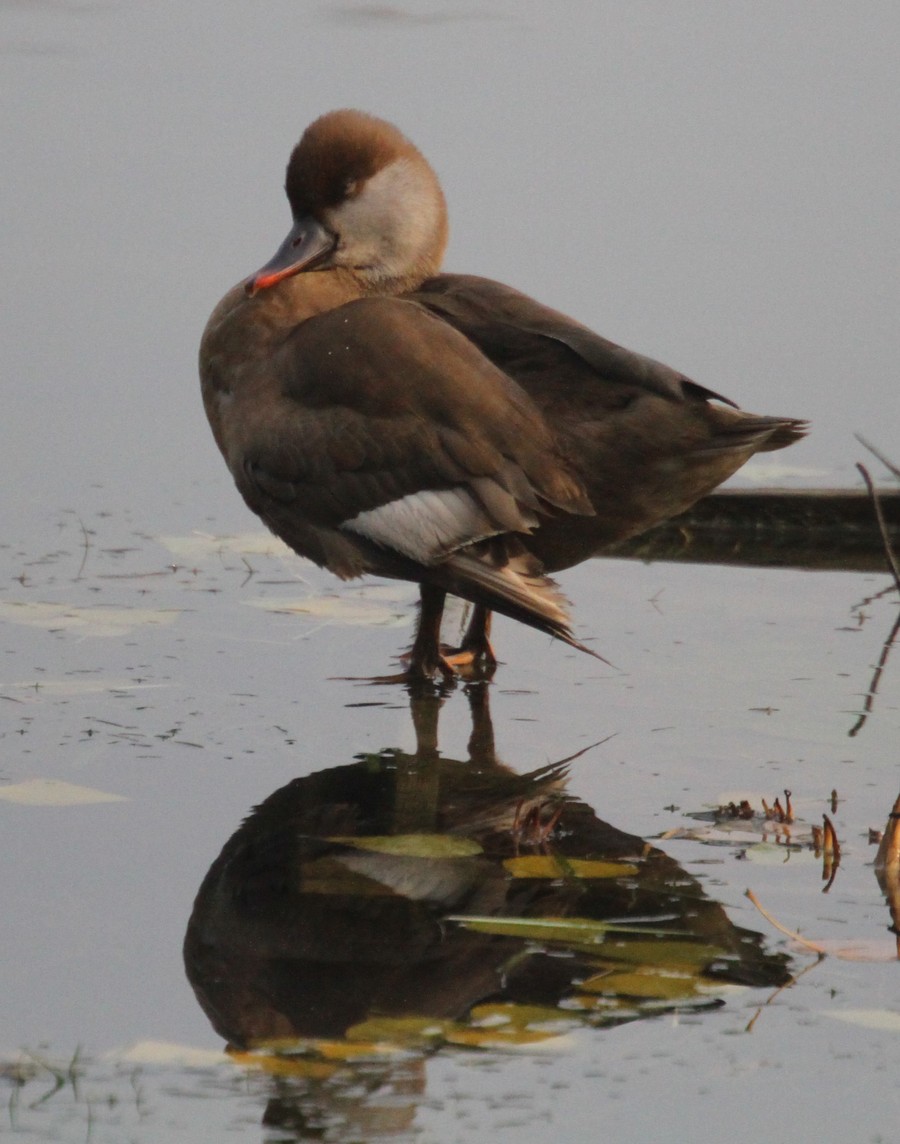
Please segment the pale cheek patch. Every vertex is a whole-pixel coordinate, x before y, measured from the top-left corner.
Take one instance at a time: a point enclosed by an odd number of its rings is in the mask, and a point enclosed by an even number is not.
[[[348,199],[333,211],[331,226],[344,237],[345,245],[338,260],[345,265],[375,268],[386,278],[402,275],[425,253],[430,251],[440,230],[443,204],[427,169],[406,159],[397,159],[368,179],[357,197]],[[398,215],[398,203],[403,208]]]
[[[406,496],[375,509],[363,512],[340,526],[342,530],[353,532],[426,565],[436,563],[460,547],[497,534],[501,531],[487,516],[471,495],[463,488],[441,491],[427,490]]]

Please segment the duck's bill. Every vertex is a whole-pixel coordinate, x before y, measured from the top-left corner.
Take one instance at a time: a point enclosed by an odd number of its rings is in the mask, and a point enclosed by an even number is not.
[[[314,218],[307,216],[295,221],[291,230],[272,259],[245,282],[245,289],[248,295],[252,295],[304,270],[311,269],[333,250],[336,238]]]

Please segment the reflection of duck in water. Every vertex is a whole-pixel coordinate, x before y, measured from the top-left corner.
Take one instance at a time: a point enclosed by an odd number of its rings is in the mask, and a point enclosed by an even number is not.
[[[436,176],[418,150],[393,125],[347,109],[323,116],[307,129],[289,160],[286,187],[295,225],[271,263],[223,298],[209,319],[199,355],[204,401],[217,442],[248,505],[295,550],[345,579],[371,572],[419,583],[422,608],[408,673],[415,678],[453,669],[439,647],[440,619],[448,591],[477,605],[461,657],[494,663],[488,639],[488,613],[498,611],[576,646],[563,600],[548,576],[685,510],[742,466],[755,452],[783,448],[803,434],[800,421],[743,413],[715,393],[665,366],[624,349],[507,286],[477,277],[439,273],[447,237],[446,205]]]
[[[495,758],[484,686],[469,690],[474,722],[468,761],[440,757],[436,737],[438,699],[413,700],[419,746],[413,755],[390,749],[294,781],[273,794],[248,817],[215,860],[198,893],[184,946],[188,976],[215,1029],[237,1049],[301,1044],[310,1052],[324,1040],[364,1047],[374,1041],[424,1044],[522,1042],[548,1036],[546,1023],[611,1025],[676,1006],[702,1007],[719,1003],[709,993],[717,981],[769,986],[786,980],[785,959],[764,953],[759,935],[733,926],[722,909],[668,856],[597,818],[591,809],[565,792],[566,761],[519,776]]]

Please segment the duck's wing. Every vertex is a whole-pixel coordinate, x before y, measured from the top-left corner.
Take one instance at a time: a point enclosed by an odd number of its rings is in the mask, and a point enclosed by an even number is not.
[[[460,331],[527,392],[555,428],[561,446],[584,481],[596,512],[594,517],[574,523],[551,521],[526,542],[548,570],[561,570],[687,509],[739,469],[757,451],[782,448],[804,435],[805,423],[792,418],[760,416],[740,410],[731,402],[667,366],[611,343],[578,323],[499,283],[471,276],[441,275],[427,281],[411,296]]]
[[[444,319],[475,343],[490,360],[513,373],[539,385],[541,376],[553,375],[555,387],[564,386],[567,374],[605,384],[651,393],[679,403],[687,399],[716,400],[733,406],[734,402],[695,382],[670,367],[607,340],[580,323],[504,284],[472,275],[441,274],[424,282],[410,297]]]
[[[375,297],[357,300],[303,322],[238,385],[232,377],[229,392],[207,402],[218,418],[217,437],[245,501],[294,549],[347,578],[368,571],[428,582],[569,639],[566,614],[556,588],[514,538],[556,515],[593,513],[581,482],[556,449],[554,434],[530,398],[461,334],[414,302]]]
[[[698,458],[720,454],[746,458],[754,452],[784,448],[805,435],[808,423],[795,418],[762,416],[740,410],[735,402],[662,363],[613,343],[576,321],[501,283],[475,276],[443,274],[427,280],[411,297],[460,331],[502,370],[514,378],[539,406],[560,423],[613,419],[612,423],[624,426],[626,418],[614,419],[625,410],[655,410],[644,415],[644,429],[670,425],[672,440]],[[660,397],[669,404],[666,414],[654,400]]]

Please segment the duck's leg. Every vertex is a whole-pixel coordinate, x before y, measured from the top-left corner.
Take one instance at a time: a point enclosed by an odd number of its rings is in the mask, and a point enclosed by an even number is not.
[[[417,629],[413,644],[408,655],[407,672],[410,679],[432,678],[439,672],[446,677],[453,677],[455,672],[442,653],[440,646],[440,633],[446,594],[445,589],[426,583],[420,583],[420,608]]]
[[[482,767],[500,765],[496,754],[494,733],[489,706],[487,679],[466,685],[466,693],[470,710],[472,729],[468,743],[469,761]]]
[[[454,667],[463,667],[476,665],[483,670],[493,671],[497,665],[497,660],[490,641],[492,612],[483,605],[475,603],[469,623],[459,648],[445,652],[445,661]]]
[[[407,685],[417,685],[431,680],[440,675],[445,683],[457,680],[459,671],[468,679],[490,680],[498,663],[490,643],[491,610],[476,604],[460,648],[450,649],[442,647],[440,640],[441,626],[447,591],[441,587],[421,582],[419,614],[415,637],[411,649],[402,657],[406,669],[394,675],[367,677],[344,677],[372,683],[399,683]]]
[[[482,604],[474,605],[473,613],[462,642],[462,650],[471,652],[478,661],[486,665],[496,667],[497,660],[490,641],[490,637],[492,622],[492,612]]]
[[[404,670],[396,674],[367,677],[338,677],[358,682],[400,684],[417,689],[422,685],[430,684],[434,677],[440,675],[444,684],[457,680],[456,672],[442,652],[440,644],[440,632],[446,594],[444,589],[423,583],[420,587],[419,616],[412,648],[400,658],[405,666]]]

